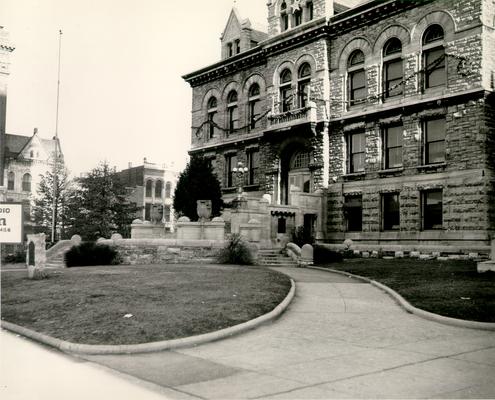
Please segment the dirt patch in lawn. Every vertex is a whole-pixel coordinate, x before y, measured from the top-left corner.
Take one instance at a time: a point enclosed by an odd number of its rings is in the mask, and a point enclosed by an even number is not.
[[[326,267],[340,270],[367,277],[382,283],[396,291],[415,307],[449,317],[482,322],[495,322],[495,273],[488,273],[478,274],[475,261],[447,261],[404,259],[385,260],[381,259],[366,259],[356,258],[326,265]]]
[[[274,271],[257,267],[224,266],[216,265],[200,266],[182,265],[147,266],[120,266],[75,268],[58,271],[50,271],[50,278],[42,281],[28,280],[26,271],[2,272],[2,319],[63,340],[88,344],[133,344],[180,338],[211,332],[242,323],[271,311],[283,300],[290,290],[290,278]]]

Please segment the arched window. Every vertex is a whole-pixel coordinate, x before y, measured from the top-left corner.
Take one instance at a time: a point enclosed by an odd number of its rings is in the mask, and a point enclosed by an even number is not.
[[[308,63],[304,63],[299,69],[298,76],[298,106],[301,108],[307,107],[310,99],[310,92],[311,72],[311,68]]]
[[[8,180],[7,189],[10,190],[14,190],[15,188],[15,173],[11,171],[11,172],[8,173]]]
[[[157,180],[155,184],[155,198],[162,198],[162,191],[163,185],[161,180]]]
[[[285,1],[281,3],[280,10],[280,17],[281,31],[283,32],[289,29],[289,17],[287,9],[287,5]]]
[[[292,160],[291,169],[296,169],[307,168],[309,167],[310,159],[310,152],[298,152],[293,156]]]
[[[238,96],[236,91],[232,90],[229,94],[227,100],[228,125],[229,134],[234,134],[238,126]]]
[[[30,174],[28,173],[27,173],[23,175],[22,182],[22,191],[29,192],[31,192],[31,181],[32,179]]]
[[[214,138],[216,134],[215,121],[215,117],[217,113],[217,100],[215,97],[211,97],[208,102],[207,107],[207,112],[209,124],[208,133],[208,139]]]
[[[350,56],[348,60],[348,97],[350,106],[362,103],[365,101],[367,93],[366,86],[366,78],[364,66],[365,58],[364,53],[360,50],[355,50]]]
[[[308,1],[306,4],[306,21],[310,21],[313,19],[314,15],[314,8],[313,1]]]
[[[436,87],[445,86],[446,82],[446,67],[445,58],[444,35],[444,30],[440,25],[434,24],[427,28],[424,33],[422,42],[423,48],[423,60],[424,80],[423,85],[424,89]]]
[[[383,90],[384,94],[384,99],[391,97],[402,95],[403,91],[403,61],[401,56],[402,54],[402,44],[400,40],[394,37],[387,41],[383,49],[383,80],[384,86]]]
[[[149,179],[146,183],[145,197],[149,197],[148,198],[152,197],[152,181],[150,180]]]
[[[302,10],[301,8],[297,8],[293,11],[294,25],[294,26],[298,26],[302,24]],[[300,5],[299,7],[301,7]]]
[[[248,96],[249,110],[249,129],[256,129],[257,120],[261,113],[260,91],[260,87],[256,82],[250,87]]]
[[[172,187],[171,182],[166,182],[165,189],[165,198],[170,198],[171,196],[171,189]]]
[[[30,158],[34,158],[34,152],[32,149],[30,152]]]
[[[280,76],[280,97],[281,111],[284,112],[291,110],[292,98],[292,75],[290,69],[285,69]]]

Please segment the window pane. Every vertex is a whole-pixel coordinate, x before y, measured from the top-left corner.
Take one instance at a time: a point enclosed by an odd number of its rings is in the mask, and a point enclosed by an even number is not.
[[[400,217],[399,194],[384,194],[382,198],[383,210],[383,230],[394,230],[399,229],[400,225]]]
[[[426,51],[425,52],[425,71],[426,86],[427,88],[432,87],[445,85],[446,81],[445,66],[445,56],[444,58],[445,51],[443,47],[442,47]]]
[[[362,71],[358,71],[351,74],[351,84],[353,89],[356,89],[365,87],[365,74],[363,69]]]
[[[363,99],[365,99],[367,94],[365,88],[361,88],[363,89],[354,90],[351,95],[352,95],[351,99],[354,100],[355,103],[358,103],[358,99],[360,103]]]
[[[445,139],[446,125],[445,119],[440,119],[430,120],[426,121],[427,137],[427,142],[436,141]]]
[[[397,126],[395,127],[391,127],[387,128],[386,133],[387,131],[387,147],[393,147],[402,146],[403,136],[403,127],[401,126]]]
[[[398,147],[394,148],[388,149],[387,160],[388,161],[386,167],[389,168],[398,168],[402,166],[402,147]]]
[[[428,144],[427,149],[427,163],[433,163],[444,162],[445,160],[445,142],[443,141],[439,141],[437,142],[433,142]]]
[[[352,159],[352,171],[350,172],[359,172],[364,171],[364,153],[360,153],[356,154],[353,154]]]
[[[424,229],[430,229],[441,228],[443,223],[442,209],[443,203],[443,198],[442,191],[432,191],[428,192],[425,192],[423,198],[424,205],[423,218],[423,223]]]
[[[360,133],[358,134],[353,134],[352,137],[352,144],[351,142],[352,149],[352,153],[364,152],[365,148],[365,135],[364,133]]]
[[[427,79],[427,87],[429,88],[431,87],[444,86],[446,82],[445,70],[443,68],[439,68],[432,71],[428,74]]]
[[[349,196],[345,198],[344,208],[347,227],[347,231],[362,231],[362,196]]]
[[[387,63],[386,66],[386,74],[387,80],[402,79],[403,73],[403,69],[402,60],[400,59]]]

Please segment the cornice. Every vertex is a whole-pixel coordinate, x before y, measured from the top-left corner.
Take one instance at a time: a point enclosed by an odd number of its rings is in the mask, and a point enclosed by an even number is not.
[[[375,0],[350,9],[331,18],[329,23],[330,35],[334,37],[361,27],[394,15],[401,12],[424,5],[435,0]]]
[[[321,18],[302,25],[265,40],[257,47],[194,72],[184,75],[183,79],[193,87],[195,87],[245,69],[266,63],[269,57],[286,51],[321,38],[333,39],[343,34],[407,10],[432,2],[433,0],[375,0],[336,15],[327,22],[325,18]]]

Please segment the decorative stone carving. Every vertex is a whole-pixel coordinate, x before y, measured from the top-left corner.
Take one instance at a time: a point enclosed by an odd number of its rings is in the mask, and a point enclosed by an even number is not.
[[[73,235],[70,240],[71,240],[72,244],[77,246],[78,245],[82,242],[82,240],[81,236],[77,235]]]
[[[197,200],[197,212],[199,219],[200,222],[204,222],[210,219],[212,211],[212,201],[210,200]]]

